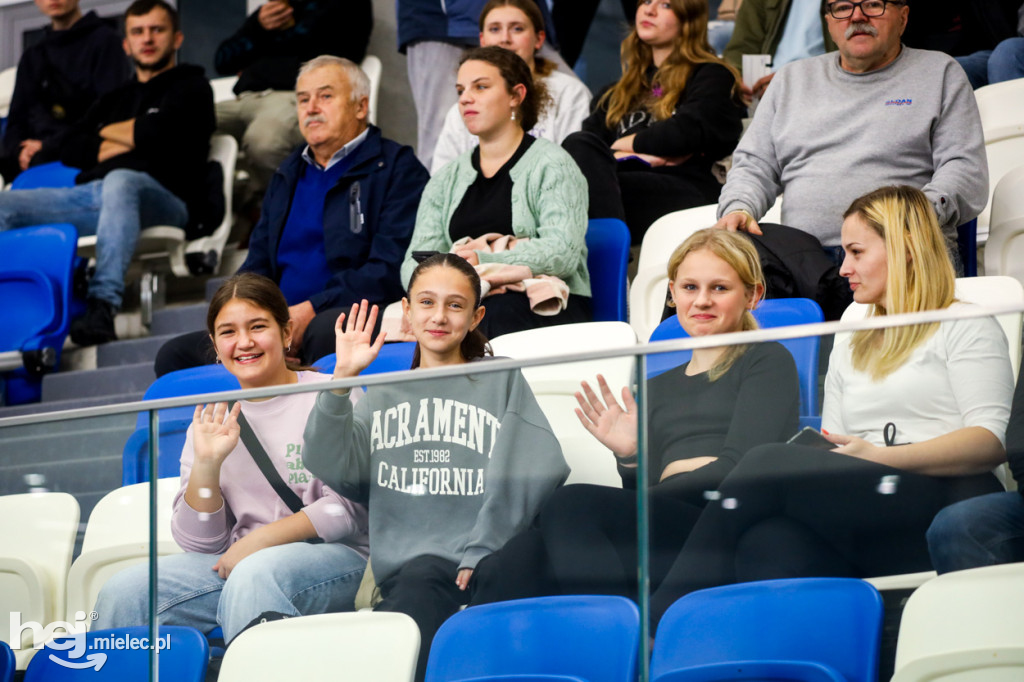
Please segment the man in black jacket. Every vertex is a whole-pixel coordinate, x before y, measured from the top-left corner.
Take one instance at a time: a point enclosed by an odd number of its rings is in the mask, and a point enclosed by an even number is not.
[[[97,235],[97,271],[89,284],[87,313],[71,325],[71,340],[80,345],[90,345],[115,340],[114,315],[122,303],[125,272],[133,256],[140,229],[154,225],[188,226],[189,220],[202,217],[205,207],[205,168],[214,121],[212,91],[200,67],[175,64],[175,52],[183,41],[175,9],[162,0],[135,0],[126,12],[124,49],[135,64],[136,78],[102,97],[63,139],[61,159],[67,165],[83,169],[76,179],[76,187],[5,192],[0,195],[0,230],[56,222],[72,222],[82,235]]]
[[[303,141],[296,115],[294,80],[300,64],[319,55],[336,55],[358,63],[364,58],[372,27],[372,0],[270,0],[250,15],[235,34],[220,44],[215,55],[216,70],[223,75],[238,75],[239,79],[234,89],[237,99],[216,104],[218,128],[238,139],[251,180],[250,189],[261,193],[276,169],[295,147]]]
[[[92,12],[83,15],[76,0],[36,0],[37,7],[51,20],[41,41],[27,48],[20,59],[0,156],[0,172],[8,182],[29,166],[57,160],[60,151],[59,136],[79,120],[98,97],[120,85],[130,77],[130,65],[124,54],[116,29]]]

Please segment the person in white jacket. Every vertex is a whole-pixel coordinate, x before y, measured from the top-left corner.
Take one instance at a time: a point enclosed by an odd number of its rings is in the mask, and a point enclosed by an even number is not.
[[[583,121],[590,113],[591,93],[583,83],[573,75],[557,70],[555,63],[537,55],[545,40],[545,27],[542,15],[534,0],[491,0],[484,7],[480,16],[480,45],[501,47],[516,52],[529,66],[534,78],[543,80],[551,100],[544,110],[536,125],[529,132],[533,137],[546,139],[559,145],[570,133],[580,130]],[[478,144],[478,139],[466,129],[456,103],[448,111],[434,151],[430,170],[433,175],[448,163]]]

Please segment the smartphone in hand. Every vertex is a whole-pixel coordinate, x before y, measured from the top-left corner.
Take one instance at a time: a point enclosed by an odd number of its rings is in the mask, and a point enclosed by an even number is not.
[[[810,427],[805,427],[786,442],[788,443],[806,446],[824,450],[832,450],[839,446],[829,441],[818,431]]]

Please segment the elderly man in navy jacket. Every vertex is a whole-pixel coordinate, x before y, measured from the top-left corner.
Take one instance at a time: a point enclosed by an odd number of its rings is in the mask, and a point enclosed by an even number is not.
[[[295,87],[299,122],[306,143],[291,154],[273,175],[264,199],[262,214],[250,237],[248,257],[239,270],[264,274],[278,283],[288,300],[294,329],[291,355],[308,364],[334,351],[334,323],[340,311],[363,299],[383,306],[403,296],[398,270],[410,241],[420,196],[429,176],[410,148],[383,138],[379,129],[368,124],[369,80],[357,65],[340,57],[320,56],[302,65]],[[159,351],[155,367],[157,374],[213,361],[212,345],[205,331],[174,338]]]

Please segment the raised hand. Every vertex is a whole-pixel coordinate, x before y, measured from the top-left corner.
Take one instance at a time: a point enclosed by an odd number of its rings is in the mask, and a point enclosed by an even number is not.
[[[385,340],[385,333],[381,332],[371,344],[372,333],[375,326],[379,308],[375,305],[370,307],[365,299],[359,304],[353,304],[349,314],[342,313],[335,324],[336,340],[336,362],[334,378],[343,378],[356,376],[376,358]]]
[[[238,402],[229,410],[226,402],[207,405],[197,405],[193,417],[193,447],[196,464],[207,464],[219,466],[237,445],[240,437],[240,428],[237,420],[242,404]]]
[[[628,387],[623,387],[621,392],[624,409],[616,400],[604,377],[599,374],[597,378],[601,396],[600,398],[586,381],[581,382],[582,391],[575,394],[579,407],[575,411],[583,426],[600,442],[611,450],[618,457],[628,457],[637,454],[637,405]]]

